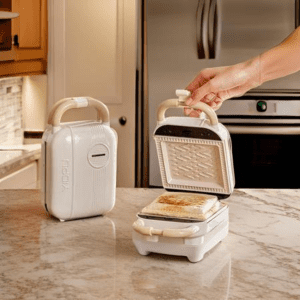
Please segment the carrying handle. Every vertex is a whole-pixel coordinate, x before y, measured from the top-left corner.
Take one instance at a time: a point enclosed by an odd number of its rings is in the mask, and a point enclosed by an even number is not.
[[[148,236],[157,235],[167,237],[184,238],[189,237],[194,234],[198,232],[200,230],[199,226],[194,225],[186,228],[180,229],[156,229],[152,227],[145,227],[143,220],[139,219],[133,223],[133,229],[138,232],[144,235],[150,235]]]
[[[56,127],[60,126],[60,121],[62,116],[67,110],[75,108],[89,107],[93,107],[97,109],[98,114],[97,119],[102,121],[105,125],[109,125],[109,112],[107,106],[100,101],[92,98],[90,97],[80,97],[74,98],[66,98],[62,99],[56,103],[55,104],[49,114],[48,120],[48,124],[50,124],[54,126],[52,127]]]
[[[210,120],[212,126],[217,126],[218,124],[218,119],[216,114],[214,110],[208,105],[202,102],[198,102],[197,104],[190,106],[189,106],[185,104],[185,100],[190,97],[190,92],[186,90],[176,90],[176,95],[180,98],[178,99],[169,99],[164,101],[159,105],[157,113],[157,118],[158,124],[161,124],[165,119],[165,113],[168,108],[184,107],[188,107],[196,109],[200,109],[207,115]]]

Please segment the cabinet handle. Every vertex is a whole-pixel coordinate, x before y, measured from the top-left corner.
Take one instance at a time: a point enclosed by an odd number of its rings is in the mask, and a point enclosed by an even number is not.
[[[19,40],[18,35],[14,35],[13,39],[13,43],[15,46],[19,46]]]

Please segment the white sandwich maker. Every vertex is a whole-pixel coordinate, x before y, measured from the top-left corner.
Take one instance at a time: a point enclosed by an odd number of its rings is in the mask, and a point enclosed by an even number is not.
[[[228,198],[233,191],[235,182],[232,156],[231,139],[228,131],[223,124],[218,123],[217,115],[211,107],[201,102],[192,108],[201,109],[209,118],[174,117],[164,118],[166,109],[173,107],[186,107],[185,101],[190,95],[190,91],[178,90],[175,92],[180,99],[170,99],[162,102],[158,109],[158,122],[154,132],[154,137],[156,144],[163,186],[169,193],[173,192],[175,198],[179,192],[195,193],[220,199]],[[215,205],[213,213],[209,214],[207,218],[199,213],[199,218],[193,214],[192,218],[187,215],[183,217],[177,212],[183,209],[183,206],[168,206],[169,212],[165,216],[162,210],[152,211],[146,208],[136,215],[138,219],[133,225],[133,242],[139,253],[145,256],[151,252],[175,255],[187,256],[191,262],[196,262],[202,259],[204,254],[225,238],[228,232],[228,204],[218,202],[219,206]]]
[[[43,169],[42,172],[42,203],[46,210],[51,214],[62,221],[95,216],[104,214],[112,209],[115,203],[116,181],[117,139],[117,133],[110,127],[109,118],[109,112],[106,106],[100,101],[87,97],[81,98],[69,98],[63,99],[57,102],[50,113],[48,121],[49,124],[43,135],[42,154]],[[62,116],[68,109],[91,106],[96,108],[98,112],[98,120],[80,121],[61,123],[60,121]]]

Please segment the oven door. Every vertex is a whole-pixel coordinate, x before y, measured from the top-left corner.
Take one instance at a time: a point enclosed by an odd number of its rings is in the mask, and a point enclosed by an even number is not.
[[[232,140],[233,158],[236,181],[235,188],[300,188],[300,176],[297,175],[300,170],[300,125],[291,125],[287,124],[281,125],[249,124],[245,125],[233,124],[228,125],[224,124],[230,132]]]

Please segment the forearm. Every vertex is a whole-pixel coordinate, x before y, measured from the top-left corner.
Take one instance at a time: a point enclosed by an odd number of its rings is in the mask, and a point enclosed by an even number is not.
[[[255,59],[260,60],[260,82],[261,84],[267,81],[286,76],[290,74],[294,73],[300,70],[300,27],[299,27],[281,43],[277,46],[263,53]]]
[[[201,101],[206,103],[216,110],[222,105],[222,102],[230,98],[242,96],[248,91],[262,84],[267,81],[286,76],[295,72],[300,71],[300,27],[298,27],[280,44],[258,56],[248,60],[231,66],[203,69],[187,87],[187,89],[192,92],[192,96],[185,103],[191,106]],[[196,117],[200,111],[195,112],[190,109],[186,109],[186,113]]]

